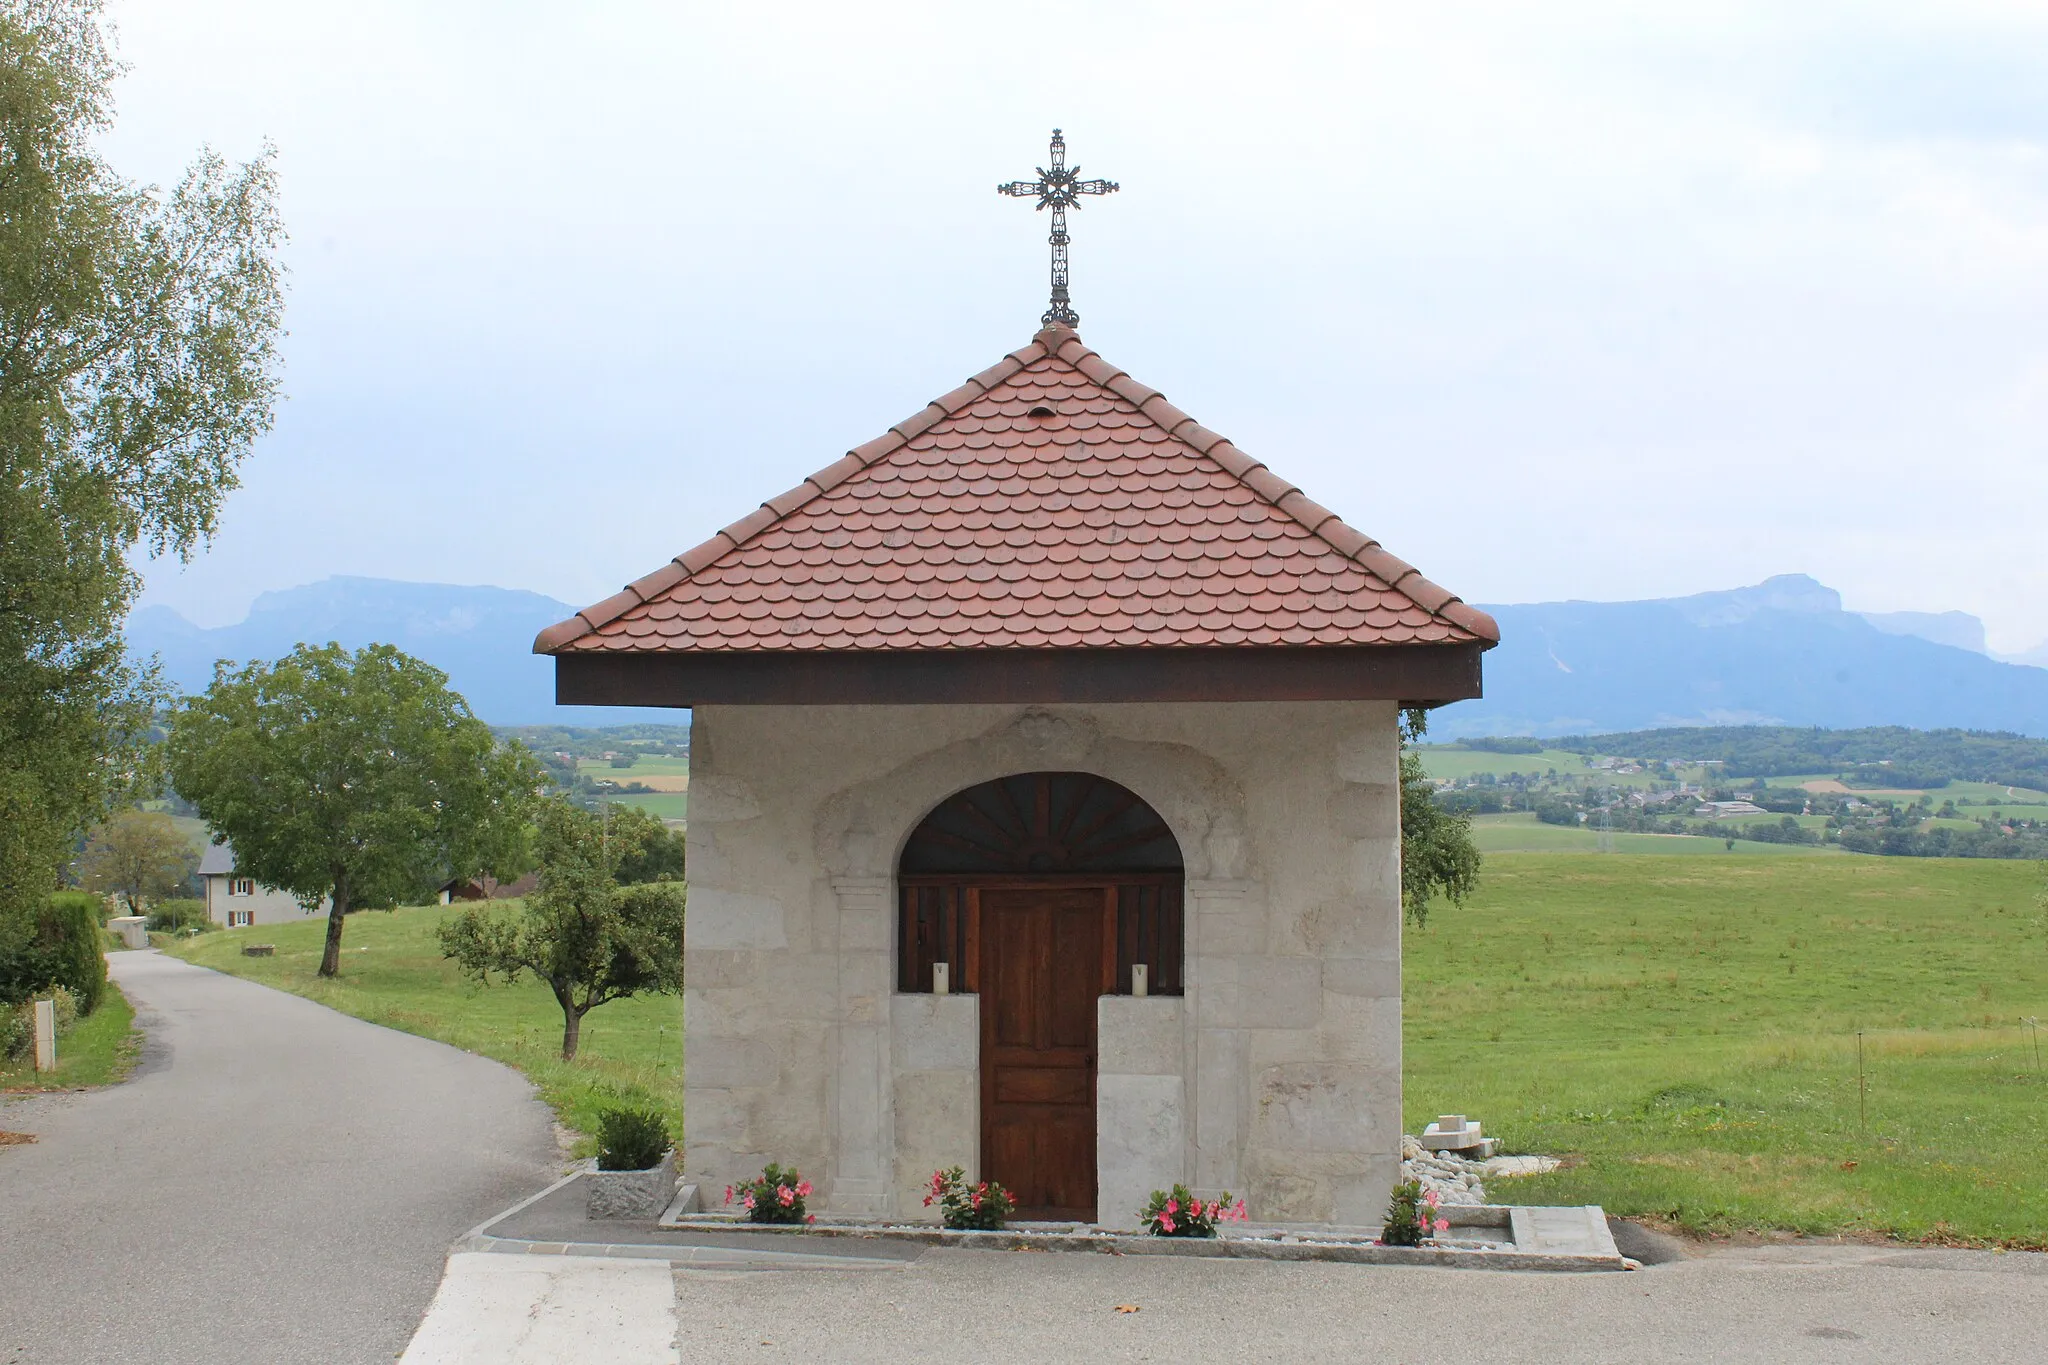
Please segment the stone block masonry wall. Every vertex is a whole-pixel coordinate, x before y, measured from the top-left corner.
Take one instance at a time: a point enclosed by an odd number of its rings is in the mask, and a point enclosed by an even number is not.
[[[1102,1000],[1098,1105],[1101,1216],[1125,1222],[1147,1190],[1176,1181],[1243,1194],[1260,1220],[1367,1225],[1378,1218],[1398,1169],[1400,1128],[1398,739],[1391,702],[907,707],[699,707],[693,715],[686,1007],[686,1171],[713,1191],[773,1160],[796,1165],[819,1186],[819,1209],[923,1218],[921,1183],[937,1165],[976,1167],[979,1148],[975,1000],[895,995],[895,863],[907,834],[934,805],[960,789],[1010,772],[1095,771],[1143,796],[1172,827],[1186,861],[1186,998]]]

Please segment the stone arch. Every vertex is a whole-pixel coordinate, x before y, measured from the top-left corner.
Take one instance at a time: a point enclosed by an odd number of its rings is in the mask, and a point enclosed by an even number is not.
[[[898,874],[1052,874],[1185,871],[1182,852],[1168,825],[1140,796],[1108,778],[1089,772],[1041,770],[1010,774],[956,791],[935,805],[914,828],[899,855]]]
[[[1052,770],[1092,773],[1133,792],[1158,814],[1179,846],[1187,879],[1247,877],[1244,795],[1236,781],[1216,762],[1188,745],[1104,736],[1097,718],[1080,709],[1020,708],[975,738],[946,744],[835,794],[821,805],[814,828],[814,847],[822,865],[833,879],[893,879],[910,834],[935,806],[958,791],[1016,773]]]

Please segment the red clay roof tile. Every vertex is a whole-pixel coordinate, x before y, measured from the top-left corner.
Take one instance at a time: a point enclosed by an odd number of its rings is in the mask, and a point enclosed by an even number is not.
[[[1270,645],[1382,645],[1498,639],[1497,626],[1085,346],[1069,328],[1048,327],[1032,343],[618,595],[540,633],[535,651],[705,652]]]

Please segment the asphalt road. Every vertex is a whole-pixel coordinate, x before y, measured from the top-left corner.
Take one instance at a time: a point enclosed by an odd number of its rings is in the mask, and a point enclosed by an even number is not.
[[[1523,1365],[1527,1362],[1812,1362],[1816,1365],[2040,1362],[2048,1359],[2048,1255],[1829,1246],[1732,1250],[1619,1274],[1520,1273],[1140,1256],[933,1250],[899,1271],[674,1272],[682,1360],[689,1362],[864,1362],[1023,1365],[1027,1362],[1443,1362],[1447,1365]]]
[[[121,1362],[388,1364],[403,1350],[434,1293],[451,1240],[556,1176],[551,1117],[520,1076],[499,1064],[426,1040],[374,1026],[292,996],[143,951],[111,954],[114,976],[136,1007],[147,1039],[141,1065],[128,1083],[93,1092],[0,1101],[0,1127],[37,1134],[36,1144],[0,1147],[0,1355],[3,1365]]]

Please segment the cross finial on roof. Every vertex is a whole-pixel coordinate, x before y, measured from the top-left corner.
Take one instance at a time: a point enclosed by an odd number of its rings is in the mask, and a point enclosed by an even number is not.
[[[1051,304],[1040,320],[1045,325],[1078,326],[1079,319],[1069,302],[1068,237],[1065,215],[1067,208],[1080,209],[1079,195],[1103,195],[1119,190],[1117,182],[1079,179],[1078,167],[1070,171],[1065,164],[1065,145],[1060,129],[1054,129],[1051,137],[1050,167],[1039,168],[1037,181],[1015,181],[998,185],[998,193],[1018,197],[1036,197],[1036,209],[1052,208],[1051,253]]]

